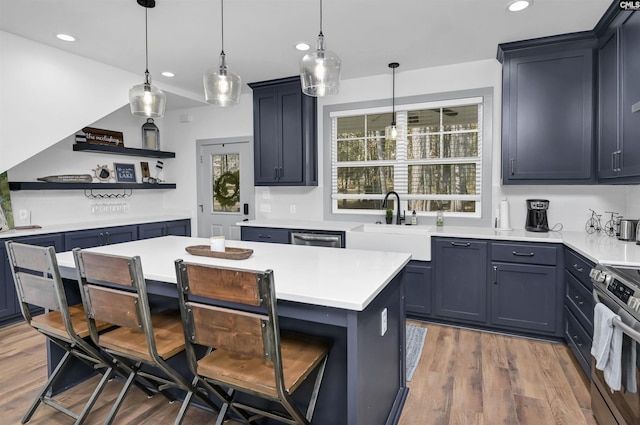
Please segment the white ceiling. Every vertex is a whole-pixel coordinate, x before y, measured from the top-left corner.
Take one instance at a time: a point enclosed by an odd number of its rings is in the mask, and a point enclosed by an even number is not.
[[[495,58],[499,43],[592,29],[612,0],[535,0],[534,6],[520,13],[508,13],[505,9],[506,0],[324,0],[323,27],[327,49],[336,52],[343,62],[342,79],[348,79],[391,72],[387,65],[390,61],[399,61],[398,75],[405,70]],[[39,42],[139,74],[142,82],[144,70],[144,9],[134,0],[0,0],[0,29]],[[319,0],[226,0],[225,5],[225,50],[229,68],[240,75],[244,83],[296,75],[302,53],[294,49],[296,42],[305,41],[314,46],[319,30]],[[202,73],[206,68],[217,65],[221,48],[220,19],[220,0],[157,0],[157,7],[148,10],[149,28],[149,68],[154,81],[162,81],[202,96]],[[58,33],[69,33],[78,39],[73,43],[65,43],[54,37]],[[170,79],[159,75],[163,71],[175,72],[175,77]]]

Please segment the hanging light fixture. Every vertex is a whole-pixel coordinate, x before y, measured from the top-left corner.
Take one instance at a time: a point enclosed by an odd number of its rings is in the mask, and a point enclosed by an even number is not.
[[[322,0],[320,0],[320,31],[317,42],[316,50],[307,54],[301,59],[300,68],[300,74],[303,93],[310,96],[319,97],[337,94],[339,90],[339,84],[341,68],[341,59],[334,53],[325,49],[324,36],[322,30]]]
[[[240,76],[232,72],[227,69],[226,60],[224,49],[224,0],[221,0],[221,21],[222,43],[222,49],[220,55],[220,62],[219,67],[213,67],[206,70],[203,76],[203,81],[205,94],[205,98],[208,103],[220,106],[232,106],[238,104],[240,99],[241,81]]]
[[[398,131],[396,125],[395,102],[395,70],[399,67],[399,63],[393,62],[388,64],[388,67],[392,69],[392,121],[390,126],[386,128],[385,135],[387,139],[396,140]]]
[[[161,90],[151,85],[151,79],[148,68],[148,33],[147,14],[148,8],[155,8],[155,0],[137,0],[138,4],[145,8],[145,60],[146,66],[144,83],[133,87],[129,91],[129,97],[131,112],[133,115],[151,118],[160,118],[164,115],[166,103],[166,96]]]

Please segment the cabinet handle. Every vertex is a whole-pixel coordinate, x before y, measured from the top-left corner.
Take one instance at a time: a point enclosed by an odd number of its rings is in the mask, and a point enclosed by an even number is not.
[[[616,153],[615,151],[611,153],[611,166],[613,172],[617,171],[615,164],[615,159]]]
[[[106,238],[106,245],[110,244],[110,236],[109,232],[105,232]]]
[[[584,269],[580,267],[576,264],[573,265],[573,266],[575,270],[579,271],[577,272],[582,272],[583,270]]]
[[[584,304],[584,301],[579,299],[581,298],[579,297],[581,296],[578,295],[574,296],[574,298],[575,300],[580,300],[578,301],[577,302],[577,304],[581,306]]]
[[[516,159],[512,158],[510,160],[510,174],[513,176],[515,172],[515,160]]]
[[[514,251],[511,253],[515,256],[519,256],[532,257],[536,254],[534,253],[522,253],[515,251]]]
[[[451,242],[451,246],[462,247],[469,247],[472,245],[469,243],[463,243]]]
[[[101,246],[105,244],[104,241],[104,235],[101,231],[99,234],[99,245]]]
[[[277,180],[278,178],[278,167],[274,167],[274,180]]]
[[[279,169],[279,178],[283,178],[284,176],[283,168],[281,166]]]
[[[621,166],[621,159],[622,151],[620,150],[618,151],[617,152],[617,156],[618,160],[617,161],[617,171],[620,172],[622,171]]]
[[[494,284],[498,284],[498,268],[497,266],[493,266],[494,280]]]
[[[258,237],[261,239],[270,239],[271,237],[272,236],[268,234],[268,235],[259,234]]]

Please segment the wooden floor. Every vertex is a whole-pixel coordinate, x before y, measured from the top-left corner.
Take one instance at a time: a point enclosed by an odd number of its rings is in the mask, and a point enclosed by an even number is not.
[[[411,322],[428,328],[425,344],[421,360],[409,385],[411,389],[399,425],[595,425],[590,408],[590,400],[587,383],[566,346],[562,345],[436,325]],[[44,337],[22,323],[0,329],[0,424],[18,424],[46,378],[46,354]],[[135,387],[128,396],[117,417],[116,424],[156,425],[172,423],[180,407],[179,403],[169,404],[165,398],[159,396],[149,399]],[[107,386],[85,423],[91,425],[102,423],[121,387],[121,382],[113,380]],[[28,424],[33,425],[68,425],[74,423],[70,418],[46,406],[41,406]],[[96,378],[92,379],[66,392],[57,399],[76,410],[82,405]],[[197,408],[189,408],[183,424],[213,424],[216,416]],[[227,425],[236,424],[228,420]]]

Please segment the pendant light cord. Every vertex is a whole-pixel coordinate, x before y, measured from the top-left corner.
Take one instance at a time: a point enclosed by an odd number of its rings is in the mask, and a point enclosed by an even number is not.
[[[395,68],[396,67],[392,68],[392,80],[393,78],[392,87],[392,107],[393,121],[394,125],[396,121],[395,110]]]
[[[148,75],[148,23],[147,12],[148,10],[145,6],[145,58],[146,72]]]
[[[319,35],[322,36],[323,36],[322,25],[322,19],[323,13],[322,0],[320,0],[320,31]]]
[[[222,48],[221,50],[221,54],[224,54],[224,0],[221,0],[221,44]]]

